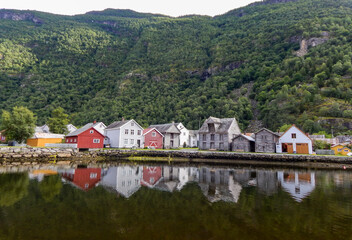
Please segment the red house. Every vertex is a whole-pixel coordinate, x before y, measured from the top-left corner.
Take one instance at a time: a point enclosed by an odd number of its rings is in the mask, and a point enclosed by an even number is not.
[[[65,138],[65,143],[70,144],[77,144],[77,148],[81,149],[98,148],[103,148],[104,146],[104,141],[105,137],[103,132],[106,127],[103,123],[99,122],[98,123],[94,122],[93,123],[89,123],[73,132],[66,135]]]
[[[164,135],[161,133],[155,128],[148,128],[143,130],[144,143],[144,147],[159,149],[162,149],[163,147],[163,141]]]
[[[64,172],[60,175],[65,179],[71,182],[76,186],[85,191],[87,191],[96,186],[96,184],[100,182],[101,180],[101,168],[80,168],[76,169],[72,169],[71,171]]]
[[[143,167],[143,177],[141,181],[141,185],[149,187],[152,187],[157,184],[162,177],[162,171],[161,167],[157,167],[151,166],[153,167]]]

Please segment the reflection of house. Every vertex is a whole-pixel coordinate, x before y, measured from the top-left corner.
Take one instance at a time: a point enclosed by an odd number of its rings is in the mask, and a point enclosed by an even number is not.
[[[242,188],[240,184],[234,180],[233,176],[231,175],[229,170],[225,169],[221,169],[199,168],[199,185],[203,193],[207,198],[211,202],[223,201],[230,202],[237,202],[239,198]]]
[[[277,173],[273,171],[257,171],[257,177],[256,175],[257,181],[257,187],[259,192],[264,193],[264,194],[269,196],[274,194],[277,193],[278,189],[278,182]]]
[[[175,123],[171,123],[167,124],[164,124],[152,125],[147,128],[156,128],[160,133],[164,135],[163,142],[164,149],[165,147],[166,149],[173,148],[179,148],[180,146],[180,130],[176,127]]]
[[[85,191],[87,191],[93,188],[100,182],[101,178],[101,172],[102,172],[101,168],[79,168],[75,169],[71,169],[60,171],[59,171],[62,177],[76,186]]]
[[[64,135],[62,134],[55,134],[51,133],[37,132],[38,133],[34,133],[34,134],[31,138],[27,139],[27,140],[26,144],[33,147],[45,147],[46,144],[50,144],[61,143],[64,137]]]
[[[233,138],[232,143],[232,151],[250,152],[254,152],[255,148],[255,141],[252,137],[240,134]]]
[[[0,142],[6,142],[5,130],[1,130],[3,131],[0,131]]]
[[[296,201],[300,202],[312,192],[315,188],[315,173],[308,173],[288,172],[290,173],[284,172],[278,172],[278,179],[283,189],[291,195]]]
[[[149,167],[143,167],[143,176],[141,182],[142,185],[145,186],[152,188],[153,187],[162,179],[162,171],[161,167],[151,166]]]
[[[34,170],[29,173],[29,178],[32,179],[37,179],[38,182],[41,182],[44,178],[45,176],[54,175],[58,174],[58,172],[54,170],[46,169],[36,169],[38,170]]]
[[[189,182],[192,181],[196,181],[194,180],[198,179],[198,172],[197,168],[187,167],[182,167],[178,169],[179,181],[179,182],[177,185],[177,189],[180,190]]]
[[[101,185],[111,188],[115,190],[123,196],[128,198],[138,191],[141,186],[142,168],[138,166],[121,166],[117,167],[113,167],[108,169],[105,175],[102,180]]]
[[[224,150],[228,151],[231,150],[231,145],[232,139],[235,135],[240,134],[240,129],[237,122],[235,118],[226,118],[222,119],[213,117],[209,117],[203,124],[199,130],[199,148],[203,150],[209,149],[214,150]]]
[[[278,133],[275,133],[265,128],[262,129],[255,133],[255,152],[275,153],[276,151],[276,144],[279,138],[280,137]]]
[[[331,146],[331,150],[333,150],[336,156],[337,155],[345,155],[345,156],[352,151],[347,147],[341,144],[336,144],[338,145]]]
[[[312,146],[312,140],[304,133],[298,128],[294,125],[292,125],[279,139],[276,146],[277,153],[281,153],[285,152],[290,153],[307,154],[311,154],[313,153]]]
[[[162,179],[159,183],[155,185],[155,188],[164,191],[173,192],[176,188],[176,187],[179,182],[179,168],[177,168],[170,166],[163,166],[162,169]]]

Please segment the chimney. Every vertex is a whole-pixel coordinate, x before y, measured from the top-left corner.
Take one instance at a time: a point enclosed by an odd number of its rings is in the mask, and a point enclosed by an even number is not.
[[[96,120],[94,120],[93,123],[94,125],[96,122]]]

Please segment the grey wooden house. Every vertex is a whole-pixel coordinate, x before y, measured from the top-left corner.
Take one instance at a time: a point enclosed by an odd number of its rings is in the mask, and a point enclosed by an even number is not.
[[[181,134],[180,130],[176,127],[175,123],[169,123],[167,124],[161,124],[155,125],[151,125],[147,128],[155,128],[161,133],[164,135],[163,142],[163,147],[166,149],[175,148],[179,148],[180,146],[180,134]]]
[[[262,128],[262,129],[255,133],[255,152],[274,153],[276,152],[276,144],[278,141],[278,140],[280,137],[279,133],[276,133],[269,130],[265,128]]]
[[[233,138],[232,143],[232,151],[250,152],[254,152],[255,150],[255,141],[252,137],[241,134],[240,134]]]
[[[213,117],[209,117],[203,124],[199,130],[199,148],[203,150],[208,150],[206,149],[215,150],[223,150],[227,151],[231,150],[232,139],[237,135],[240,134],[240,129],[237,122],[235,118],[224,118],[222,119]]]

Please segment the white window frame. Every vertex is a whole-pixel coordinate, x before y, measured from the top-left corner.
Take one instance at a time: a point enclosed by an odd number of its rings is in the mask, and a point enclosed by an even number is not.
[[[130,144],[134,144],[134,139],[130,139]]]
[[[100,139],[93,139],[93,143],[100,143]]]
[[[129,131],[128,129],[125,129],[125,134],[128,135]]]
[[[152,137],[156,137],[156,132],[152,132]]]
[[[93,134],[94,132],[94,130],[90,130],[90,134]]]
[[[134,136],[134,130],[132,129],[130,131],[132,136],[133,134]]]

